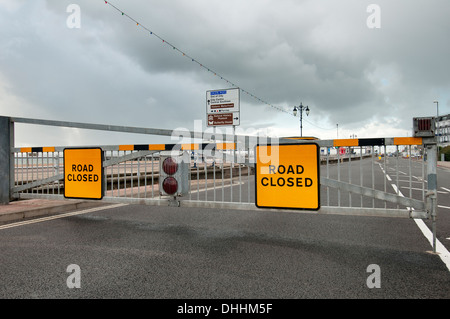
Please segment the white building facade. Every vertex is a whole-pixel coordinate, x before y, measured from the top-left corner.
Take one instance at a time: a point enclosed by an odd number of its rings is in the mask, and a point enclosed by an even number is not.
[[[448,115],[443,115],[438,117],[437,119],[436,128],[436,133],[437,137],[438,145],[442,147],[445,147],[450,145],[450,114],[446,114]]]

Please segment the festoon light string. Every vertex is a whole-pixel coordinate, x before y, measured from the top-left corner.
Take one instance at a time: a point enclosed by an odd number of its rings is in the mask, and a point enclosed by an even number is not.
[[[197,63],[199,66],[218,77],[222,80],[225,81],[232,86],[238,88],[242,92],[248,95],[262,103],[267,105],[277,110],[288,114],[293,115],[292,113],[285,110],[280,107],[274,105],[265,101],[246,90],[241,88],[236,84],[216,72],[210,68],[201,63],[196,59],[192,57],[154,32],[124,12],[116,6],[108,1],[104,0],[105,4],[110,6],[120,13],[123,16],[134,22],[136,26],[140,27],[145,30],[149,34],[156,37],[164,44],[170,47],[174,50],[179,52],[184,57],[191,60],[191,62]]]

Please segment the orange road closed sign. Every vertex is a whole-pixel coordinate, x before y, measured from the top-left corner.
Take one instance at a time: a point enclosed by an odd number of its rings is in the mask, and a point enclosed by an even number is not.
[[[260,145],[256,146],[256,155],[255,202],[257,207],[266,208],[280,208],[293,209],[316,210],[320,209],[320,179],[319,146],[314,143],[300,144]]]
[[[101,148],[71,148],[69,149],[64,149],[64,197],[69,198],[94,199],[103,199],[103,153]]]

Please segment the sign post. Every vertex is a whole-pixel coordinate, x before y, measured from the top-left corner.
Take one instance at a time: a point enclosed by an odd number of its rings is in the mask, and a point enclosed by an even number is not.
[[[211,127],[222,126],[232,126],[240,125],[240,88],[231,88],[233,89],[212,90],[206,92],[206,104],[207,126]]]
[[[67,198],[90,199],[103,199],[103,178],[104,174],[103,167],[103,152],[101,148],[68,148],[64,150],[64,197]]]
[[[256,154],[255,203],[257,207],[264,208],[278,208],[312,210],[318,210],[320,207],[320,163],[319,146],[314,143],[306,143],[304,144],[256,145]]]

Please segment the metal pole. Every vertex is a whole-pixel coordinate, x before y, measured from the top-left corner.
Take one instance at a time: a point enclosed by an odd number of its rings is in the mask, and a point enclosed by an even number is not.
[[[301,103],[300,108],[300,128],[301,138],[302,136],[302,121],[303,107]]]
[[[438,105],[438,101],[435,101],[433,102],[437,104],[437,117],[439,117],[439,112]]]
[[[437,160],[439,160],[439,141],[440,137],[439,122],[439,114],[438,101],[434,101],[435,104],[436,102],[437,108],[437,115],[435,124],[436,126],[437,144]]]
[[[437,154],[436,150],[437,146],[436,144],[431,144],[426,146],[427,148],[427,183],[428,187],[427,198],[427,204],[432,222],[433,244],[433,252],[436,253],[436,226],[437,204],[437,176],[436,172],[437,166]]]
[[[14,143],[14,124],[11,122],[9,117],[0,116],[0,204],[9,204],[11,197],[10,190],[14,184],[14,161],[12,156],[15,156],[11,152],[11,143]]]
[[[11,190],[15,185],[15,172],[14,157],[15,155],[13,149],[15,146],[15,124],[10,119],[9,130],[9,145],[10,149],[7,151],[9,151],[10,159],[10,179],[9,186],[10,184],[9,198],[10,202],[12,199],[12,195],[13,195]]]

